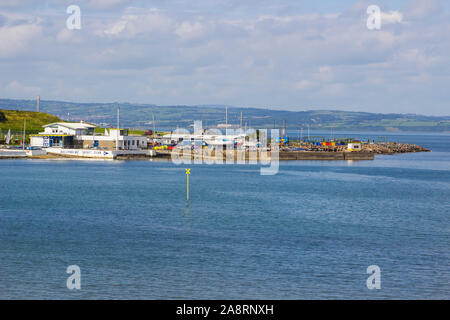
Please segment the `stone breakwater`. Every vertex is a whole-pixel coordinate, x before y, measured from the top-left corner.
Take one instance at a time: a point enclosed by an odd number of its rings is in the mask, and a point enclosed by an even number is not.
[[[414,144],[403,143],[395,142],[387,142],[383,143],[362,143],[362,150],[358,152],[381,154],[390,154],[401,153],[424,152],[428,152],[432,151],[421,146]],[[316,146],[312,145],[310,146],[302,146],[305,151],[326,152],[347,152],[347,146]],[[285,149],[288,150],[289,148]]]
[[[275,159],[283,160],[373,160],[376,154],[389,154],[415,152],[428,152],[429,150],[423,147],[413,144],[390,142],[388,143],[363,143],[361,151],[348,151],[346,146],[315,146],[301,147],[305,150],[296,150],[291,147],[282,147]],[[247,161],[251,160],[262,161],[271,161],[271,152],[262,152],[259,150],[256,152],[245,151],[240,153],[235,150],[224,151],[217,155],[215,151],[207,150],[191,150],[187,151],[181,150],[177,151],[178,157],[187,160],[220,160],[225,161],[229,160],[234,161],[242,160]],[[157,157],[171,157],[171,151],[167,150],[157,151]]]
[[[374,153],[361,151],[362,152],[338,152],[316,151],[280,151],[279,156],[279,160],[341,160],[374,160]]]
[[[432,151],[418,145],[404,143],[388,142],[390,143],[371,144],[363,145],[362,148],[363,151],[370,152],[377,154],[390,154],[401,153],[424,152],[428,152]]]
[[[216,160],[225,162],[229,161],[233,162],[242,161],[266,161],[279,160],[283,161],[288,160],[374,160],[374,153],[362,151],[360,152],[352,152],[320,151],[304,151],[280,150],[274,158],[271,157],[271,152],[247,152],[238,153],[233,150],[220,152],[218,155],[214,151],[204,150],[193,150],[190,152],[182,152],[185,150],[178,150],[176,157],[177,159],[190,160],[207,160],[211,161]],[[162,151],[157,151],[157,156],[172,158],[171,151],[164,150]]]

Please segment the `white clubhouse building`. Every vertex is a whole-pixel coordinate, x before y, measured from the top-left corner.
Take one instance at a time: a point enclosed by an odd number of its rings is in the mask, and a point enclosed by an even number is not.
[[[101,134],[95,133],[95,125],[82,122],[57,122],[43,126],[45,131],[35,135],[31,135],[30,143],[32,147],[51,148],[76,149],[116,150],[140,150],[147,147],[147,141],[146,136],[128,135],[128,129],[105,129],[105,132]]]

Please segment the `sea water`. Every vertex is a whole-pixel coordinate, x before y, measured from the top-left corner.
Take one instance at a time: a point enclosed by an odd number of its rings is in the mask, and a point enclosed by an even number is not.
[[[0,299],[392,299],[409,299],[450,298],[450,139],[448,134],[390,134],[389,140],[415,143],[430,148],[434,152],[376,156],[374,161],[281,161],[278,175],[262,176],[258,165],[177,165],[166,161],[0,160]],[[79,265],[81,289],[69,290],[67,286],[67,266]],[[367,266],[379,266],[381,288],[370,290],[367,286]],[[186,169],[191,167],[189,209],[186,204]],[[374,138],[379,135],[359,134],[359,138]]]

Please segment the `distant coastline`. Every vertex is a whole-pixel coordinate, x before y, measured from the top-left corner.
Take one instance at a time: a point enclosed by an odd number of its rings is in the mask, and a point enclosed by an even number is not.
[[[299,107],[299,111],[290,111],[243,107],[228,107],[228,119],[230,124],[239,124],[241,120],[241,112],[243,126],[258,128],[271,128],[285,126],[287,130],[301,130],[328,131],[391,132],[399,133],[404,132],[450,132],[450,116],[429,116],[413,114],[387,114],[331,110],[309,110]],[[172,130],[178,127],[189,128],[194,120],[202,120],[205,127],[213,127],[225,121],[225,106],[215,105],[185,106],[181,105],[169,106],[160,106],[152,104],[138,104],[122,102],[118,103],[82,103],[45,100],[40,99],[40,111],[54,115],[64,120],[77,121],[83,120],[103,125],[115,124],[117,106],[121,108],[121,123],[128,128],[145,129],[156,127],[157,130]],[[36,111],[36,100],[0,99],[0,109]]]

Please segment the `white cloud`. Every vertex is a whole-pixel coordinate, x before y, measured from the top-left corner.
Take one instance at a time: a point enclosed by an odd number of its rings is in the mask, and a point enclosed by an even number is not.
[[[89,0],[89,5],[94,8],[103,9],[115,7],[117,6],[126,4],[128,2],[133,2],[129,0]]]
[[[7,95],[20,98],[23,97],[29,97],[27,98],[40,94],[40,88],[36,86],[30,86],[24,85],[19,82],[14,80],[14,81],[9,82],[3,89],[4,93]]]
[[[103,34],[110,36],[116,36],[133,37],[137,35],[141,35],[147,33],[166,33],[174,30],[175,26],[173,20],[155,8],[148,9],[128,8],[118,21],[110,24],[103,30]]]
[[[319,68],[319,72],[322,73],[329,73],[331,70],[332,69],[328,66],[320,66]]]
[[[126,15],[128,16],[123,16],[119,21],[111,25],[108,29],[104,30],[104,33],[107,35],[117,35],[124,31],[127,26],[127,24],[136,19],[138,18],[136,16]]]
[[[422,48],[412,48],[411,49],[401,50],[396,56],[396,58],[404,63],[408,63],[411,66],[422,68],[429,68],[446,61],[448,62],[448,59],[443,58],[445,57],[437,56],[427,55]]]
[[[440,10],[439,5],[433,0],[410,0],[406,5],[406,16],[405,16],[408,20],[413,19],[423,19],[436,13]]]
[[[66,12],[50,0],[50,10],[30,15],[24,14],[21,8],[3,13],[0,21],[0,63],[2,83],[8,84],[8,91],[2,90],[2,94],[12,96],[23,88],[28,92],[41,88],[44,95],[55,99],[80,100],[135,101],[168,104],[225,103],[250,106],[285,105],[313,105],[329,107],[347,105],[380,111],[380,105],[374,106],[368,96],[375,96],[387,111],[395,111],[396,103],[406,103],[404,97],[410,97],[412,106],[420,102],[415,85],[432,84],[437,87],[449,82],[450,68],[447,53],[450,49],[449,20],[443,17],[423,23],[410,19],[411,9],[383,8],[381,30],[371,31],[366,28],[366,5],[362,2],[345,12],[337,13],[335,8],[329,12],[304,12],[295,9],[279,10],[278,4],[268,1],[241,4],[224,2],[204,9],[196,2],[176,1],[177,5],[166,2],[157,2],[158,8],[136,7],[121,8],[126,2],[116,1],[106,11],[107,2],[81,0],[82,18],[82,30],[72,31],[65,29]],[[443,89],[442,104],[450,98]],[[419,12],[434,12],[422,7]]]
[[[81,37],[78,33],[78,31],[70,30],[66,28],[62,28],[57,34],[56,37],[56,41],[62,43],[67,43],[78,44],[82,42],[82,38]]]
[[[192,22],[188,21],[185,21],[180,24],[175,31],[176,34],[183,39],[187,39],[186,40],[198,38],[204,36],[205,32],[205,29],[201,22],[196,21]]]
[[[317,74],[315,74],[315,78],[323,82],[329,82],[334,80],[334,73],[331,67],[329,66],[320,66],[319,69],[319,73]]]
[[[381,21],[382,25],[390,24],[401,23],[403,20],[403,14],[399,11],[393,11],[383,12],[382,10],[381,15]]]
[[[18,54],[25,51],[30,49],[31,43],[34,39],[41,35],[42,27],[38,25],[34,24],[21,24],[23,25],[7,26],[0,27],[0,58],[8,58],[13,57]]]
[[[304,89],[308,89],[313,87],[315,83],[309,80],[300,80],[299,82],[295,83],[295,88],[303,90]]]
[[[19,0],[2,0],[0,4],[0,7],[17,7],[21,5],[21,1]]]

